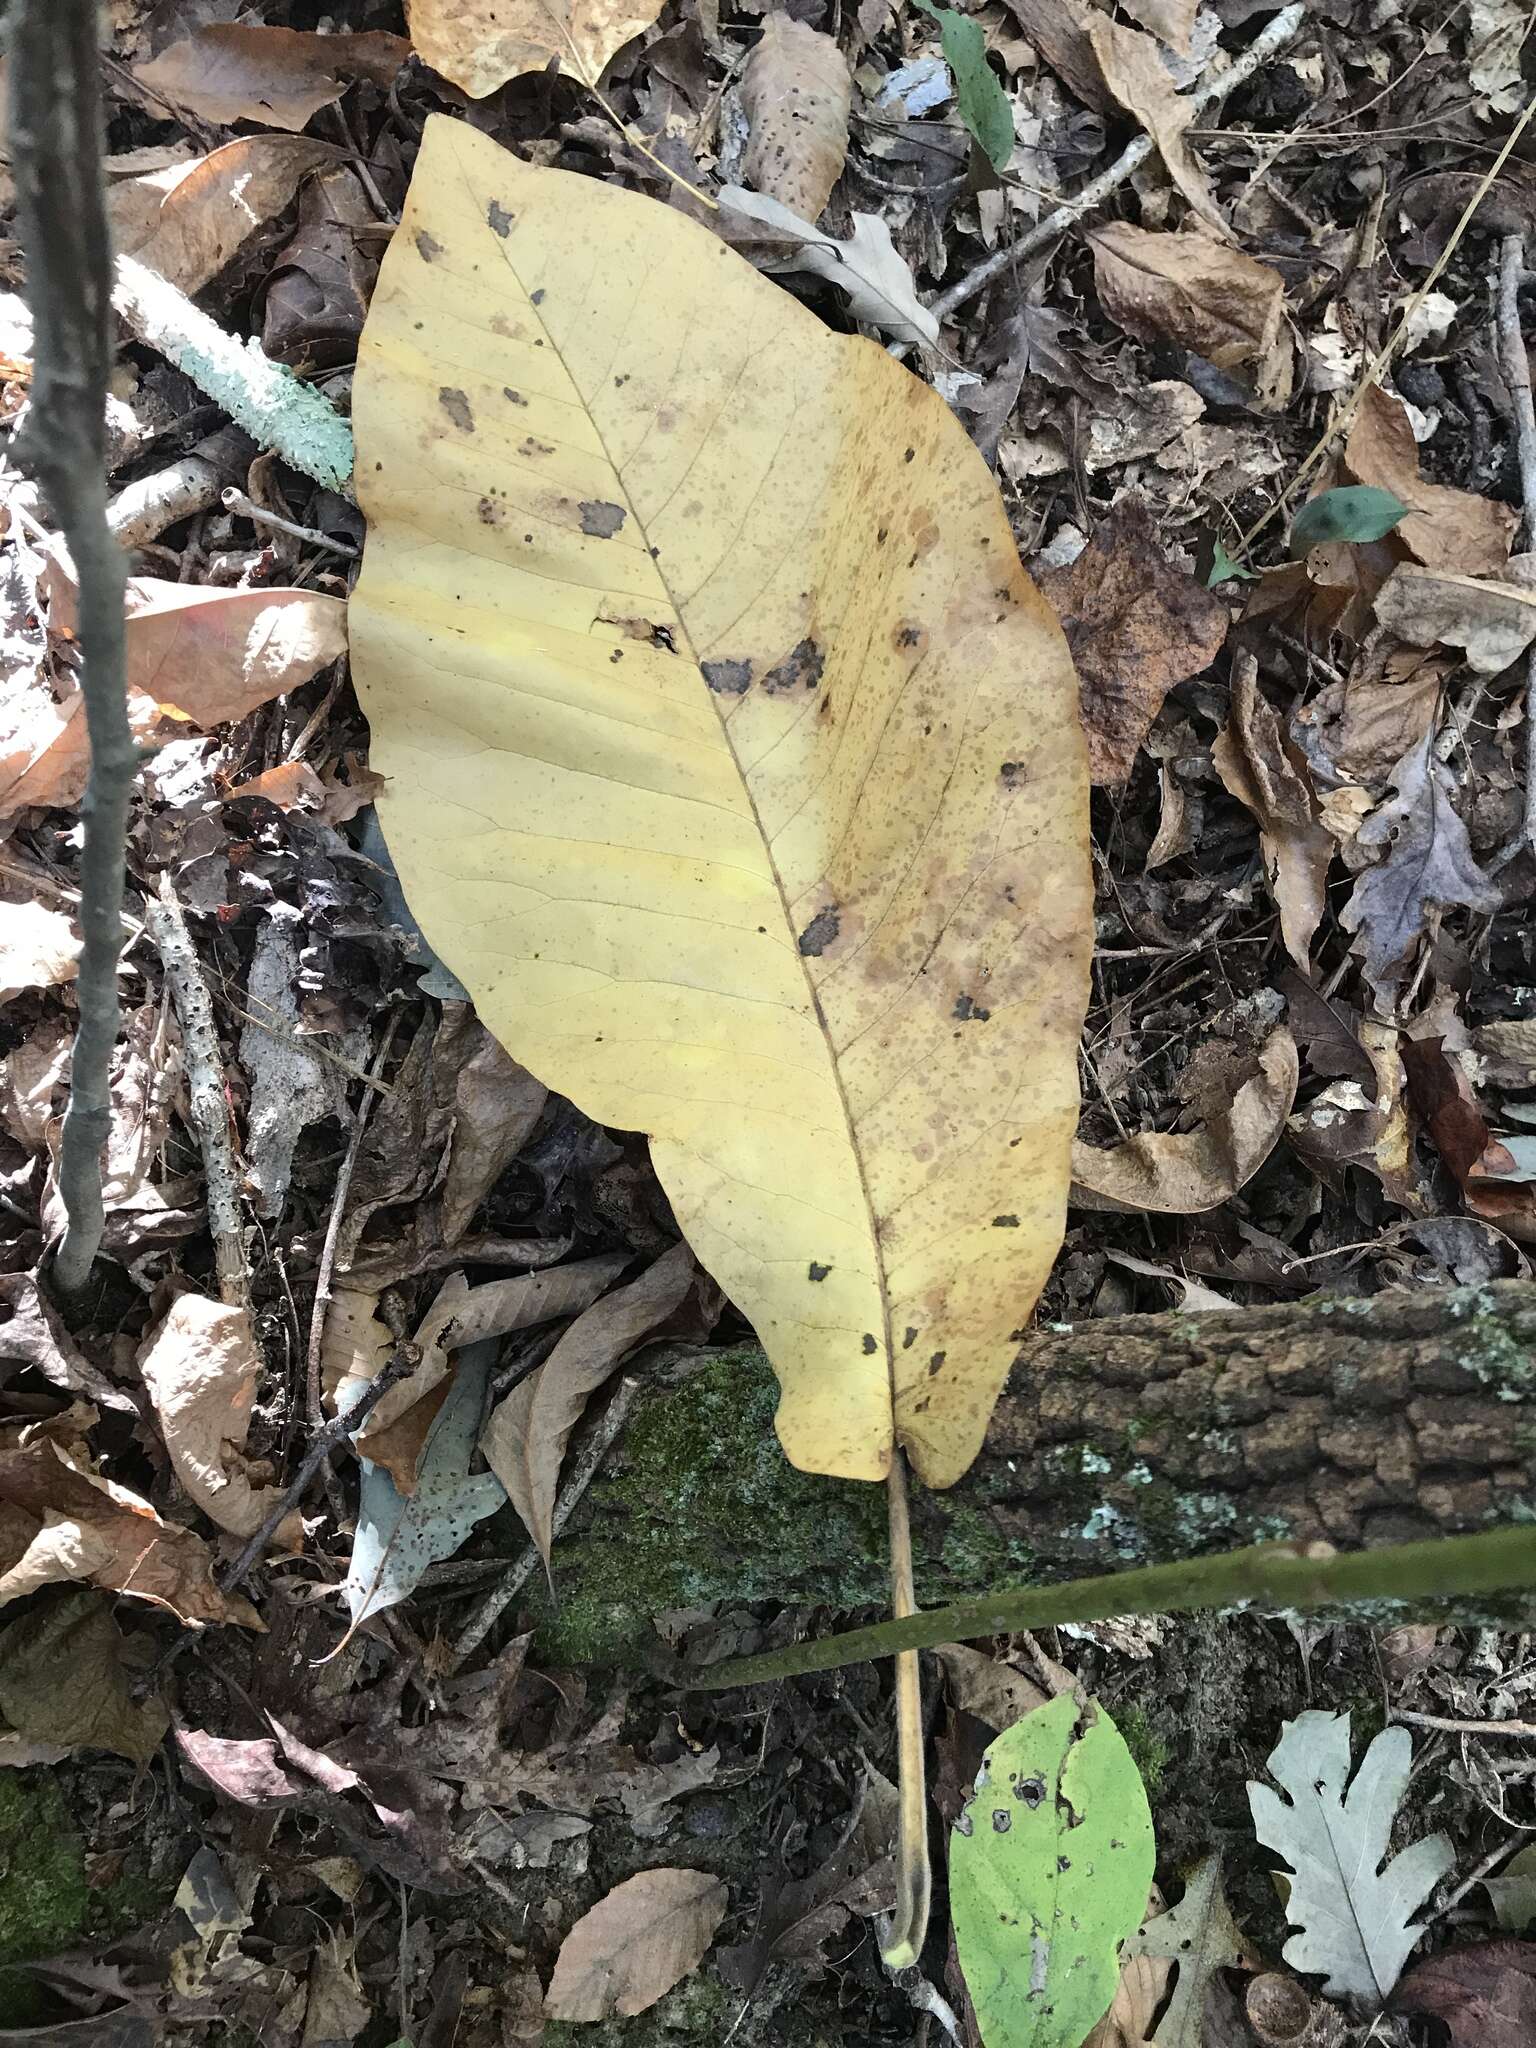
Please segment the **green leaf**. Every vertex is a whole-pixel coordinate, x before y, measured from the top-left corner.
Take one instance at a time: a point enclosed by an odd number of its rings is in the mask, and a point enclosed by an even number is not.
[[[1258,580],[1258,574],[1231,557],[1218,539],[1213,544],[1213,556],[1211,568],[1206,578],[1207,588],[1214,588],[1232,579]]]
[[[1289,553],[1296,560],[1320,543],[1335,540],[1366,542],[1384,538],[1411,509],[1390,492],[1372,486],[1352,486],[1327,490],[1307,502],[1296,516],[1291,531]]]
[[[986,39],[980,23],[950,8],[935,5],[932,0],[914,0],[917,6],[940,24],[942,51],[953,75],[960,118],[997,171],[1005,170],[1014,149],[1015,135],[1011,105],[998,78],[986,61]]]
[[[1114,1996],[1119,1942],[1142,1924],[1154,1867],[1153,1824],[1140,1776],[1121,1735],[1101,1706],[1064,1694],[1015,1723],[986,1752],[973,1795],[951,1835],[949,1866],[951,1907],[959,1958],[986,2048],[1077,2048]]]

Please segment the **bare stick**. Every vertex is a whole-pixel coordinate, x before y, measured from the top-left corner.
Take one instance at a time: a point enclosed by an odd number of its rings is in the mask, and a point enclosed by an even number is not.
[[[892,1923],[882,1946],[882,1960],[889,1969],[898,1971],[916,1965],[926,1937],[931,1900],[931,1870],[927,1839],[927,1813],[919,1654],[915,1650],[903,1649],[894,1657],[899,1800],[897,1901]],[[900,1622],[917,1613],[905,1457],[899,1448],[894,1451],[888,1478],[889,1543],[893,1617]]]
[[[1005,271],[1064,233],[1126,181],[1157,147],[1149,134],[1137,135],[1111,166],[1017,240],[985,259],[975,270],[932,300],[930,310],[942,320],[968,302]],[[1275,15],[1247,49],[1228,69],[1199,85],[1186,99],[1193,115],[1220,103],[1296,35],[1305,17],[1305,6],[1298,1]]]
[[[160,955],[181,1027],[187,1068],[190,1109],[205,1166],[210,1231],[214,1245],[220,1297],[226,1305],[250,1306],[250,1272],[245,1250],[223,1062],[209,991],[197,959],[188,925],[167,873],[161,874],[157,901],[146,906],[145,926]]]
[[[124,846],[130,798],[139,758],[125,707],[124,558],[107,525],[105,409],[112,350],[110,312],[112,269],[101,170],[96,0],[13,0],[8,26],[10,143],[36,339],[32,399],[18,450],[62,524],[78,583],[78,631],[83,653],[81,680],[90,753],[80,877],[83,944],[77,984],[78,1020],[58,1175],[67,1222],[53,1271],[62,1291],[78,1291],[87,1278],[104,1230],[101,1157],[111,1123],[110,1062],[120,1023],[116,973],[122,932]]]
[[[1523,509],[1523,545],[1527,552],[1536,551],[1536,403],[1533,398],[1529,359],[1521,323],[1518,295],[1524,267],[1524,239],[1513,233],[1502,241],[1497,297],[1497,326],[1501,368],[1510,393],[1516,431]],[[1525,663],[1525,783],[1521,835],[1507,851],[1512,855],[1523,842],[1536,850],[1536,653],[1527,652]]]

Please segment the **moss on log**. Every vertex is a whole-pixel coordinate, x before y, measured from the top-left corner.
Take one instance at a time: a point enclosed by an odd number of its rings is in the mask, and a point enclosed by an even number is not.
[[[1323,1537],[1343,1547],[1461,1532],[1536,1514],[1536,1284],[1509,1282],[1483,1288],[1308,1301],[1255,1310],[1127,1317],[1038,1330],[1022,1347],[975,1466],[954,1489],[914,1500],[919,1598],[927,1605],[1014,1583],[1064,1578],[1270,1539]],[[570,1657],[596,1661],[634,1640],[655,1613],[726,1598],[856,1607],[885,1597],[885,1509],[880,1489],[804,1475],[786,1464],[771,1430],[776,1386],[760,1351],[747,1347],[704,1354],[689,1372],[650,1385],[555,1558],[561,1647]]]

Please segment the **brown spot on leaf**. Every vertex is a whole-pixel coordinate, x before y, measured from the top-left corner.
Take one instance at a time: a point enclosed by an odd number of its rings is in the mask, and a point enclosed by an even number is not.
[[[918,1329],[914,1326],[909,1326],[905,1329],[902,1349],[910,1349],[918,1335]]]
[[[468,398],[463,390],[453,387],[442,387],[439,392],[439,405],[455,426],[465,433],[474,433],[474,417]]]
[[[808,1279],[813,1282],[821,1282],[826,1278],[831,1269],[830,1265],[811,1261],[808,1267]]]
[[[526,408],[529,401],[519,392],[511,387],[503,386],[503,396],[514,405]]]
[[[555,445],[543,442],[530,435],[519,444],[518,452],[529,457],[549,455],[555,452]]]
[[[871,1333],[864,1333],[862,1340],[862,1348],[865,1355],[873,1355],[878,1349],[877,1339]]]
[[[530,302],[536,307],[542,304],[546,296],[546,289],[541,287],[534,290],[530,293]]]
[[[590,536],[604,538],[613,538],[623,525],[626,517],[625,509],[607,501],[582,501],[579,506],[581,530]]]
[[[806,957],[820,957],[827,947],[837,938],[840,928],[840,918],[836,906],[827,906],[819,910],[799,936],[797,943],[800,954]]]
[[[1013,1214],[1004,1214],[993,1217],[993,1228],[1016,1228],[1020,1227],[1018,1215]]]
[[[429,263],[435,262],[444,252],[444,246],[426,230],[419,230],[414,237],[416,247],[423,261]]]
[[[721,694],[739,695],[745,692],[751,681],[752,670],[750,661],[722,659],[700,663],[701,672],[710,689]]]
[[[989,1020],[991,1015],[990,1010],[975,1003],[974,999],[967,993],[962,993],[956,1000],[952,1013],[953,1017],[959,1020],[984,1022]]]
[[[512,212],[504,208],[493,199],[487,207],[487,224],[496,235],[503,239],[507,239],[515,217]]]
[[[814,690],[820,681],[825,663],[824,654],[813,639],[808,637],[800,640],[785,658],[763,677],[761,687],[768,694],[785,694],[797,688]]]
[[[941,1350],[933,1353],[930,1358],[927,1370],[930,1377],[935,1375],[942,1369],[947,1355],[945,1351]]]
[[[481,522],[488,526],[497,526],[505,522],[507,508],[489,496],[480,498],[477,505],[477,515]]]

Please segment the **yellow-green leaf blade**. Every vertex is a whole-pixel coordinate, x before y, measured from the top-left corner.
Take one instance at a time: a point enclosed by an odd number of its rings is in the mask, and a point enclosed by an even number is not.
[[[355,670],[387,788],[379,813],[415,916],[510,1052],[599,1121],[649,1132],[656,1167],[694,1251],[756,1325],[785,1389],[778,1427],[791,1458],[811,1469],[878,1478],[898,1433],[929,1482],[948,1483],[968,1464],[1062,1229],[1088,941],[1085,776],[1070,664],[1055,625],[1022,573],[995,486],[946,406],[873,344],[841,338],[675,210],[572,174],[530,169],[460,123],[433,119],[364,334],[355,397],[358,489],[371,531],[351,615]]]

